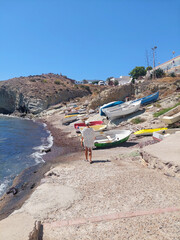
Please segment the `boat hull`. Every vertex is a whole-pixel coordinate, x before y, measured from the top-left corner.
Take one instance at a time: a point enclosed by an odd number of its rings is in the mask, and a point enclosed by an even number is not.
[[[91,125],[89,126],[97,125],[101,125],[105,122],[101,121],[92,121],[88,123]],[[76,123],[75,125],[74,123],[74,128],[77,129],[80,127],[84,127],[87,125],[84,123]]]
[[[120,145],[128,140],[131,134],[131,131],[129,130],[125,131],[121,130],[123,131],[118,131],[118,133],[113,135],[115,136],[115,138],[111,140],[107,137],[111,137],[108,135],[111,135],[111,131],[104,133],[104,136],[103,134],[102,139],[98,139],[102,137],[100,136],[96,136],[96,140],[94,142],[94,146],[97,148],[108,148],[120,146]]]
[[[176,107],[167,112],[160,117],[161,121],[167,124],[172,124],[176,122],[180,121],[180,105]]]
[[[63,126],[64,125],[68,125],[73,122],[78,120],[78,117],[76,116],[72,116],[74,117],[64,118],[62,121]]]
[[[104,110],[108,118],[112,120],[128,115],[135,112],[139,110],[141,103],[141,99],[140,101],[132,102],[127,103],[129,102],[127,102],[123,104],[122,104],[117,108],[108,109],[106,110],[107,109]]]
[[[154,102],[158,100],[159,96],[159,91],[155,93],[142,98],[138,99],[132,102],[135,102],[141,100],[141,105],[146,105],[152,102]]]
[[[101,106],[99,111],[100,115],[100,116],[104,116],[107,114],[104,113],[104,109],[107,108],[122,104],[124,102],[122,101],[116,101],[112,102],[105,104],[102,106]]]
[[[158,128],[154,129],[143,129],[138,131],[134,133],[134,135],[139,136],[144,136],[151,135],[149,136],[153,135],[153,132],[162,132],[168,129],[169,128]]]

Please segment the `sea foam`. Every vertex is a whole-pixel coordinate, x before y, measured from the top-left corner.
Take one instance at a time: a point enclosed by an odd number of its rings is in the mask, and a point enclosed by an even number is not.
[[[53,136],[52,136],[50,131],[48,129],[47,132],[49,135],[46,139],[44,138],[41,139],[42,143],[42,145],[32,148],[36,151],[30,155],[32,156],[30,157],[34,158],[34,159],[37,165],[38,164],[46,161],[43,160],[43,155],[47,154],[46,153],[46,150],[50,149],[52,147],[53,143]],[[45,127],[48,125],[44,124],[42,125]]]

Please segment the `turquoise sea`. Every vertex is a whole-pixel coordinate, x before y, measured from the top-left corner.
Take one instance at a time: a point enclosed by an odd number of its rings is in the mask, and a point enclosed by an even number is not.
[[[13,179],[23,170],[29,167],[43,162],[43,156],[45,153],[41,150],[51,147],[53,143],[53,138],[48,130],[47,132],[45,124],[38,123],[31,120],[17,118],[4,116],[5,115],[0,115],[0,197],[5,192],[12,183]]]

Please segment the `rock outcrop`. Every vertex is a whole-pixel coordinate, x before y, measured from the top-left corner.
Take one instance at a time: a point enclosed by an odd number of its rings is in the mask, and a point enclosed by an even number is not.
[[[126,97],[130,97],[130,96],[134,95],[134,86],[133,84],[129,84],[129,85],[118,86],[109,88],[109,89],[103,91],[95,98],[89,103],[88,108],[93,109],[97,108],[98,106],[102,106],[104,104],[109,103],[107,102],[118,101],[124,101]]]
[[[176,92],[180,91],[180,77],[172,78],[168,77],[164,77],[166,78],[162,78],[153,80],[147,80],[141,83],[139,83],[135,84],[135,95],[137,98],[143,96],[145,96],[154,92],[159,91],[160,95],[160,98],[169,96],[175,92]]]
[[[27,114],[28,113],[37,114],[41,112],[51,106],[60,103],[64,101],[68,101],[74,98],[78,97],[82,97],[90,94],[87,88],[82,88],[82,86],[75,84],[75,81],[70,79],[65,76],[60,75],[56,74],[45,74],[33,76],[16,78],[5,81],[0,82],[0,113],[6,114],[19,113]]]

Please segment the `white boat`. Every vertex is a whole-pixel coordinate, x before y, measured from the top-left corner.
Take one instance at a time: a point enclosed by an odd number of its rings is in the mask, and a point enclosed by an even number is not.
[[[73,122],[79,120],[78,116],[71,116],[73,117],[65,118],[63,119],[62,122],[63,125],[68,125]]]
[[[94,146],[95,144],[96,148],[102,148],[115,147],[120,145],[124,142],[126,142],[130,136],[132,132],[129,130],[111,130],[102,133],[98,135],[97,134],[94,142]]]
[[[128,115],[134,112],[138,111],[141,105],[141,100],[134,102],[131,101],[127,102],[126,102],[120,105],[109,108],[104,109],[104,111],[107,117],[112,120],[115,119],[120,118],[120,117]]]
[[[178,105],[178,106],[170,110],[164,114],[160,117],[161,121],[167,124],[172,124],[178,121],[180,121],[180,105]]]
[[[123,101],[112,101],[114,102],[110,102],[106,104],[105,104],[102,106],[101,106],[99,110],[100,116],[105,116],[105,114],[103,110],[106,108],[107,108],[119,105],[123,103]]]

